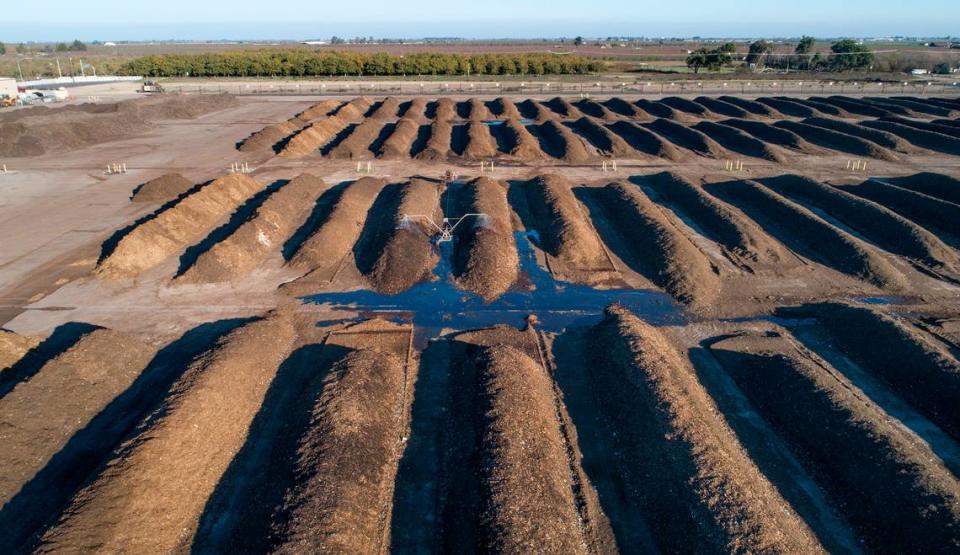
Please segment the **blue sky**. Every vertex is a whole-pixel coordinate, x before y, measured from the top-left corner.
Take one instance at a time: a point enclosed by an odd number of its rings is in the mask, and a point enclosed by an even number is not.
[[[385,37],[460,36],[470,38],[633,35],[654,36],[793,36],[810,33],[819,36],[960,35],[960,9],[957,0],[809,0],[786,2],[771,0],[743,0],[736,2],[685,0],[679,2],[632,0],[579,1],[567,0],[494,0],[472,1],[430,0],[365,0],[360,2],[319,0],[287,0],[272,2],[240,0],[163,0],[159,2],[124,2],[101,0],[23,0],[5,3],[0,18],[0,41],[80,39],[84,40],[215,39],[295,39],[366,35]]]

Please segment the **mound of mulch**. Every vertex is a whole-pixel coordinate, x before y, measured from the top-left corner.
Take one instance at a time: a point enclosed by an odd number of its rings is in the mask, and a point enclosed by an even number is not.
[[[417,214],[428,215],[435,223],[442,219],[439,204],[439,189],[437,184],[420,179],[415,179],[399,188],[395,212],[391,214],[369,214],[368,225],[371,219],[378,219],[391,225],[391,229],[386,230],[382,241],[370,241],[365,246],[378,248],[379,256],[375,253],[361,253],[359,257],[377,257],[367,276],[374,288],[382,293],[397,294],[430,277],[431,272],[439,258],[430,239],[435,230],[425,221],[401,221],[403,214]]]
[[[367,118],[353,129],[348,136],[331,149],[327,154],[328,158],[339,159],[364,159],[374,157],[370,147],[377,139],[387,122],[382,118]]]
[[[384,159],[405,158],[409,157],[414,143],[418,136],[420,126],[417,120],[417,116],[410,114],[409,108],[407,112],[397,123],[390,135],[381,145],[377,156]]]
[[[752,220],[746,217],[740,212],[705,192],[700,185],[673,173],[665,172],[642,178],[644,185],[652,190],[659,201],[668,203],[674,210],[678,210],[695,223],[699,231],[718,243],[723,248],[726,255],[738,264],[753,267],[760,265],[782,267],[788,265],[793,258],[781,244],[770,237]]]
[[[370,348],[349,351],[334,363],[325,377],[322,392],[313,406],[309,428],[300,440],[294,464],[294,484],[287,492],[271,526],[276,536],[277,553],[383,553],[382,546],[389,541],[389,512],[385,527],[381,521],[381,508],[390,501],[396,469],[394,452],[402,430],[398,417],[404,384],[404,361],[389,353]]]
[[[703,121],[693,126],[693,128],[703,133],[730,151],[745,155],[778,162],[783,162],[783,156],[773,147],[767,143],[752,136],[739,129],[709,121]]]
[[[368,116],[369,118],[391,120],[397,117],[400,105],[399,100],[393,96],[389,96],[377,105],[373,112]]]
[[[290,139],[278,155],[282,157],[301,157],[315,153],[319,153],[320,149],[330,142],[350,124],[337,115],[321,119],[304,128]]]
[[[558,175],[544,175],[524,185],[527,193],[528,204],[540,237],[542,248],[551,255],[565,260],[576,267],[585,269],[608,268],[609,264],[598,236],[586,218],[577,200],[572,191],[570,182]]]
[[[214,346],[194,359],[170,388],[153,393],[162,400],[162,410],[155,417],[145,419],[124,447],[113,452],[110,458],[69,502],[60,521],[46,531],[41,541],[40,552],[82,552],[94,550],[116,553],[173,552],[179,550],[193,538],[212,494],[248,438],[251,428],[280,366],[290,353],[297,338],[296,328],[290,314],[276,313],[269,317],[255,320],[232,331],[218,340]]]
[[[409,119],[418,122],[425,118],[425,114],[428,102],[426,98],[417,96],[407,103],[401,116],[403,118]]]
[[[430,135],[425,148],[414,157],[424,161],[441,161],[446,159],[450,155],[453,130],[450,120],[438,117],[431,125]]]
[[[178,173],[169,173],[153,179],[142,184],[135,189],[130,199],[132,202],[155,203],[164,203],[179,197],[194,187],[194,183],[190,180]]]
[[[364,95],[353,99],[340,107],[335,113],[336,116],[347,121],[351,121],[359,119],[365,116],[373,104],[372,100]]]
[[[456,101],[448,97],[444,97],[439,99],[435,102],[433,118],[437,121],[448,122],[458,118]]]
[[[490,132],[489,127],[481,121],[471,120],[468,125],[467,131],[468,137],[468,142],[463,154],[465,158],[477,160],[494,157],[498,154],[496,142]]]
[[[659,135],[633,122],[621,120],[608,125],[608,128],[624,139],[635,151],[642,152],[651,156],[677,161],[685,157],[676,146]]]
[[[172,119],[191,119],[236,105],[236,98],[227,95],[161,96],[123,101],[107,108],[40,108],[21,111],[26,114],[0,120],[0,156],[7,157],[35,156],[53,152],[72,150],[95,144],[127,138],[147,130],[157,121]]]
[[[564,444],[554,406],[553,392],[549,376],[541,366],[520,350],[505,344],[479,348],[475,363],[479,369],[481,405],[489,408],[481,418],[482,470],[481,496],[484,500],[480,516],[481,542],[487,552],[520,553],[541,550],[548,553],[585,553]]]
[[[573,122],[565,124],[596,147],[601,154],[616,157],[635,157],[637,153],[625,140],[594,119],[585,116]]]
[[[473,121],[493,120],[493,115],[487,107],[483,100],[476,98],[471,98],[468,102],[470,108],[468,118]]]
[[[311,121],[328,115],[341,105],[341,101],[329,99],[313,105],[296,116],[299,119],[305,121]]]
[[[505,187],[491,178],[481,177],[466,185],[464,191],[464,212],[486,214],[487,218],[482,221],[465,222],[458,231],[459,238],[454,255],[454,273],[458,286],[478,294],[489,302],[506,292],[518,280],[519,262],[511,221],[511,212]]]
[[[266,126],[262,129],[252,134],[238,146],[238,150],[245,152],[270,149],[274,149],[277,145],[301,129],[305,125],[305,121],[295,117],[288,120]]]
[[[769,233],[795,251],[851,276],[893,291],[902,291],[906,286],[906,280],[903,274],[871,245],[825,220],[809,209],[792,201],[754,181],[744,180],[709,186],[709,192],[736,206],[757,222]]]
[[[0,516],[0,526],[4,531],[2,543],[8,548],[14,547],[31,535],[68,497],[121,439],[137,408],[129,397],[157,349],[137,337],[99,327],[77,339],[72,346],[44,361],[35,374],[23,381],[0,399],[0,425],[3,447],[0,451],[0,504],[17,516],[10,518],[8,512]]]
[[[180,253],[188,245],[201,241],[217,224],[226,218],[263,187],[249,176],[242,174],[228,174],[210,183],[185,197],[174,205],[163,207],[153,214],[133,224],[102,257],[97,266],[98,276],[109,278],[132,277],[160,263],[168,257]],[[108,247],[109,240],[103,247],[106,252]]]
[[[906,322],[867,307],[831,303],[817,306],[817,316],[843,351],[860,365],[887,383],[894,391],[954,438],[960,438],[960,363],[940,346],[926,339],[924,334]]]
[[[331,279],[341,261],[350,251],[361,234],[368,212],[385,185],[385,180],[371,177],[364,177],[350,184],[342,193],[330,211],[328,218],[318,226],[300,246],[287,264],[309,275],[306,281]]]
[[[199,256],[186,272],[179,278],[187,282],[224,282],[241,277],[255,270],[272,257],[279,259],[281,246],[307,218],[318,197],[329,188],[323,180],[310,174],[302,174],[274,192],[257,208],[255,213],[230,235]]]
[[[499,119],[514,120],[518,120],[522,117],[514,101],[510,98],[503,97],[499,97],[492,101],[493,110],[496,111],[496,117]]]
[[[541,148],[537,140],[518,119],[512,117],[503,124],[504,128],[504,134],[510,142],[511,146],[509,152],[510,156],[523,160],[534,160],[544,158],[546,155]],[[515,106],[511,102],[509,106]]]
[[[39,344],[39,340],[30,337],[26,337],[8,330],[0,329],[0,372],[11,367],[25,355],[29,351]]]

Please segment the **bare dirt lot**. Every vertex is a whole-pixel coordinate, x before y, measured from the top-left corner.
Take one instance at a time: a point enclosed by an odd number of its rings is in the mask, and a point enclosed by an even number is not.
[[[159,96],[125,103],[0,117],[1,159],[9,170],[0,174],[0,540],[3,552],[479,552],[624,553],[661,551],[814,553],[957,552],[960,536],[960,100],[950,97],[679,98],[580,97],[356,97],[329,99]],[[43,131],[48,122],[73,131],[71,141]]]

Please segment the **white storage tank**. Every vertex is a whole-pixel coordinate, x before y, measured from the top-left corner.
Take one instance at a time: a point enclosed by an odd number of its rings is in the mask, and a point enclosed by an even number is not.
[[[16,80],[13,78],[4,77],[0,77],[0,97],[5,97],[15,98],[18,92],[17,87]]]

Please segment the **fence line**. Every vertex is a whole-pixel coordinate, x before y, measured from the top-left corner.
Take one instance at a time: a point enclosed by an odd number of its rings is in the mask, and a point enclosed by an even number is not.
[[[255,83],[241,84],[210,83],[165,85],[166,92],[191,94],[219,94],[228,93],[240,96],[268,95],[273,96],[291,96],[406,95],[499,95],[503,94],[536,95],[663,95],[712,95],[735,94],[743,95],[798,94],[833,94],[872,95],[902,94],[917,96],[947,94],[960,94],[960,87],[952,83],[914,84],[884,83],[867,83],[863,84],[815,82],[811,83],[793,82],[780,83],[748,82],[708,83],[563,83],[497,84],[479,82],[427,83],[422,84],[381,82],[346,84],[313,82],[290,84]]]

